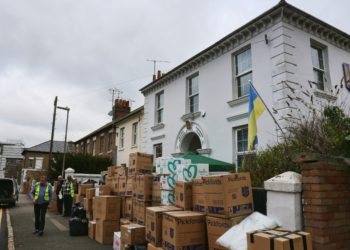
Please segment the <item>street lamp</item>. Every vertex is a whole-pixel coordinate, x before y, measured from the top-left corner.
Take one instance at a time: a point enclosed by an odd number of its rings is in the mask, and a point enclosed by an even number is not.
[[[66,124],[65,132],[64,149],[63,159],[62,170],[62,177],[64,177],[65,164],[65,160],[67,147],[67,133],[68,127],[69,113],[70,109],[67,107],[63,107],[57,106],[57,108],[63,110],[67,111]]]

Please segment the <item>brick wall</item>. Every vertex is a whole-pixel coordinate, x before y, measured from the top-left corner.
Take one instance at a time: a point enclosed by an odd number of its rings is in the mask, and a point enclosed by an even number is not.
[[[335,158],[327,158],[314,155],[305,155],[300,157],[303,189],[302,198],[303,196],[303,212],[305,231],[312,233],[314,250],[350,250],[350,164],[343,159]]]

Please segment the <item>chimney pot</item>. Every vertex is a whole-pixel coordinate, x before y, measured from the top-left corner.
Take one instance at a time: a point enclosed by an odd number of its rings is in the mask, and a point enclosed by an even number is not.
[[[157,78],[158,80],[161,76],[161,71],[159,69],[157,72]]]

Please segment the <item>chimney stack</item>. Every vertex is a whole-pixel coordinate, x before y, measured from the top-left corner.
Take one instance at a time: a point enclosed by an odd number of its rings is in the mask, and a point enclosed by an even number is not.
[[[113,120],[121,119],[121,118],[130,113],[131,109],[130,104],[129,106],[129,101],[121,99],[117,99],[116,98],[115,103],[113,110]]]
[[[157,78],[158,80],[161,76],[161,71],[159,69],[157,72]]]

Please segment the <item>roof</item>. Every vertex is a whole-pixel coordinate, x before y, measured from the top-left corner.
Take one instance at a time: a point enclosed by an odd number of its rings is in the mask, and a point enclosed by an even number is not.
[[[177,154],[177,158],[178,157],[191,160],[191,163],[198,164],[208,164],[209,166],[209,172],[214,172],[229,171],[233,171],[234,169],[234,165],[229,163],[228,163],[218,160],[204,156],[199,154],[191,153],[186,153],[184,154]]]
[[[299,9],[288,3],[284,0],[281,0],[278,4],[263,13],[249,22],[232,32],[215,43],[207,48],[198,53],[181,64],[177,66],[168,72],[164,74],[159,78],[151,82],[140,89],[141,92],[144,93],[151,88],[159,83],[169,80],[172,80],[175,75],[179,72],[180,74],[189,69],[192,69],[198,66],[201,62],[202,57],[206,57],[202,60],[206,61],[209,57],[213,55],[218,54],[218,51],[223,50],[227,47],[227,44],[233,43],[233,37],[237,35],[238,36],[248,30],[247,32],[251,32],[247,29],[254,29],[254,25],[267,16],[271,15],[277,12],[281,12],[278,16],[287,15],[291,16],[294,14],[298,14],[302,16],[315,23],[320,24],[322,28],[330,30],[341,36],[343,40],[344,39],[348,41],[347,49],[350,49],[350,35],[338,29],[315,17]],[[288,9],[291,13],[286,13]],[[330,38],[329,42],[332,43],[333,42]]]
[[[29,148],[24,149],[23,153],[26,152],[34,152],[49,153],[50,151],[50,144],[51,140],[47,141]],[[64,141],[53,141],[53,147],[52,152],[55,153],[64,153]],[[68,145],[67,152],[73,152],[73,148],[71,143],[67,141]]]
[[[119,123],[142,111],[143,111],[144,107],[145,106],[140,106],[140,107],[132,111],[128,114],[115,121],[108,122],[108,123],[102,126],[95,130],[83,137],[76,141],[74,142],[76,143],[80,141],[84,140],[94,135],[99,132],[109,128],[112,128],[114,124],[115,125],[119,125],[117,124]]]

